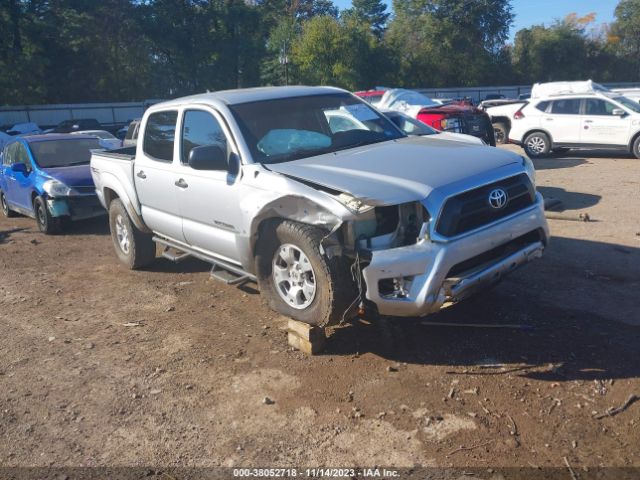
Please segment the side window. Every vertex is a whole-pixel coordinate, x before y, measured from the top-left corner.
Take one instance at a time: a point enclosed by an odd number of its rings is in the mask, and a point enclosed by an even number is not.
[[[546,112],[548,107],[550,103],[549,101],[542,101],[535,106],[535,108],[543,112]]]
[[[173,160],[173,153],[176,127],[177,111],[156,112],[149,116],[146,125],[143,142],[143,152],[156,160],[170,162]]]
[[[182,136],[181,155],[182,163],[187,164],[190,152],[193,148],[201,146],[217,145],[221,147],[224,151],[228,151],[227,139],[219,123],[215,117],[207,112],[196,110],[190,110],[185,112],[183,125]]]
[[[31,163],[27,152],[23,144],[15,144],[15,148],[13,156],[13,163],[21,163],[25,164],[28,172],[32,171]]]
[[[575,115],[579,114],[580,108],[581,99],[564,99],[553,101],[551,113],[556,114],[571,114]]]
[[[8,145],[4,148],[3,159],[3,165],[8,166],[12,165],[13,161],[12,160],[13,155],[12,154],[14,145]]]
[[[609,116],[613,115],[613,110],[617,107],[611,103],[600,99],[587,99],[585,106],[585,115],[600,115]]]

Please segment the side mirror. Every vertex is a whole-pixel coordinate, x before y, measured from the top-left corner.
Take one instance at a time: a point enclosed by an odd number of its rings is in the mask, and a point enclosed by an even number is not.
[[[617,108],[616,108],[612,110],[612,115],[622,117],[626,115],[626,113],[623,109]]]
[[[229,167],[227,157],[227,152],[217,145],[207,145],[193,148],[189,154],[188,162],[189,166],[195,170],[210,170],[227,171]]]
[[[28,170],[26,164],[22,163],[13,163],[11,166],[11,170],[16,173],[21,173],[26,176],[28,175]]]

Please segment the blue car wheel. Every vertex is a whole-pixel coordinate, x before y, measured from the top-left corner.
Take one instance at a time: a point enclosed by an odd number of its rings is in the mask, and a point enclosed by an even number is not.
[[[0,205],[2,209],[2,211],[5,217],[10,218],[15,217],[16,213],[11,210],[8,205],[4,192],[0,191]]]
[[[46,205],[45,200],[41,197],[36,197],[34,204],[34,211],[39,230],[43,233],[49,235],[60,233],[62,225],[60,218],[52,217]]]

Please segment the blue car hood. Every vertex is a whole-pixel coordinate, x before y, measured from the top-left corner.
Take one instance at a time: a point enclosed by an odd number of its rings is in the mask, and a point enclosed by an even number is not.
[[[46,175],[65,184],[70,187],[80,187],[84,186],[86,187],[95,186],[91,175],[90,166],[88,165],[82,165],[65,167],[47,168],[42,170]]]

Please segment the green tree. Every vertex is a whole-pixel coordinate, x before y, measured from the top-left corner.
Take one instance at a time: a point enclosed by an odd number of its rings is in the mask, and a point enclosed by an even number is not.
[[[390,15],[387,11],[387,7],[385,3],[380,0],[353,0],[352,2],[353,6],[352,11],[356,18],[366,23],[370,24],[374,32],[377,36],[381,37],[384,32],[387,21]]]
[[[609,39],[614,48],[619,56],[628,62],[629,68],[630,80],[640,81],[640,0],[620,0],[615,10],[615,21],[612,26]]]

